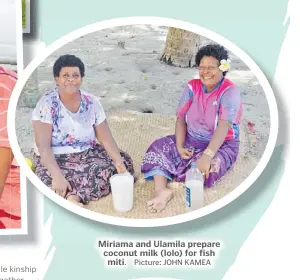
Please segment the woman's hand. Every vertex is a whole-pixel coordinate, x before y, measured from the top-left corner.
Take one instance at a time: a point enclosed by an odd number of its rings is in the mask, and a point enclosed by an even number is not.
[[[211,165],[211,162],[212,158],[204,154],[197,160],[197,166],[198,168],[202,173],[205,176],[206,180],[209,176],[209,173]]]
[[[52,180],[52,190],[56,192],[56,193],[62,197],[65,197],[67,193],[67,190],[72,191],[72,188],[70,184],[65,178],[62,174],[55,177]]]
[[[121,159],[120,151],[112,135],[106,120],[101,123],[101,124],[97,125],[95,129],[96,133],[96,136],[100,143],[102,143],[102,144],[108,155],[113,161],[118,173],[125,173],[127,170],[122,158]]]
[[[177,148],[178,152],[182,159],[189,159],[193,156],[193,152],[189,151],[189,150],[182,147],[181,148]]]
[[[125,165],[123,161],[122,162],[116,163],[115,166],[117,170],[118,173],[121,174],[119,173],[123,173],[127,172],[126,166]]]

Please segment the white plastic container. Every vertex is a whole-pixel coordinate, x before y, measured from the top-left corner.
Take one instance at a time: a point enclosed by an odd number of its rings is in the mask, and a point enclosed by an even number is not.
[[[127,173],[120,174],[116,174],[111,177],[110,180],[112,195],[113,204],[115,211],[120,212],[126,212],[130,211],[133,207],[133,197],[134,183],[134,179],[132,175],[130,173],[126,172]]]
[[[197,167],[196,162],[193,162],[190,169],[186,172],[185,188],[186,194],[186,211],[188,212],[196,210],[202,207],[203,207],[204,199],[204,180],[203,176],[201,172]]]

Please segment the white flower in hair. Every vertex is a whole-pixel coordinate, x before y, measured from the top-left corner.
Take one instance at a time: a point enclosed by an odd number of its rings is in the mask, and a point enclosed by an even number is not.
[[[229,70],[230,68],[230,63],[231,61],[229,59],[225,60],[227,59],[222,59],[220,62],[220,64],[219,69],[223,72],[225,72]]]

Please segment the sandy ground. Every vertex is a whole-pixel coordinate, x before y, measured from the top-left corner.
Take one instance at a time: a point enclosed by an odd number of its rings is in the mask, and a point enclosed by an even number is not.
[[[74,54],[81,58],[86,66],[86,75],[84,79],[83,88],[99,97],[102,104],[107,112],[120,109],[133,111],[142,113],[149,110],[156,114],[167,115],[174,115],[176,108],[184,87],[187,81],[198,76],[198,70],[194,68],[182,68],[165,65],[159,61],[163,51],[168,29],[161,26],[135,25],[103,30],[82,37],[66,45],[47,58],[36,70],[27,82],[19,100],[16,117],[17,132],[19,144],[25,156],[29,156],[32,152],[32,131],[30,121],[30,115],[36,103],[46,90],[54,86],[52,67],[55,60],[60,54]],[[247,123],[250,121],[254,123],[255,134],[250,135],[250,131],[246,131],[248,135],[252,137],[247,152],[244,156],[257,163],[261,157],[268,141],[270,122],[268,103],[262,88],[254,75],[240,59],[231,53],[232,67],[227,77],[240,86],[244,106],[243,125],[247,130]],[[200,40],[202,45],[212,42],[204,37]]]

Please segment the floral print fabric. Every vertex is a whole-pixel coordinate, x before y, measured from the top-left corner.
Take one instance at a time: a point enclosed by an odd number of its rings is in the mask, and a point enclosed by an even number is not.
[[[96,99],[97,98],[81,89],[81,103],[78,111],[74,113],[68,110],[60,100],[57,88],[56,88],[49,91],[40,99],[33,112],[32,116],[32,120],[36,120],[53,125],[52,134],[52,150],[54,154],[63,154],[81,152],[86,150],[95,146],[96,142],[95,127],[105,121],[106,117],[104,110],[100,102]]]

